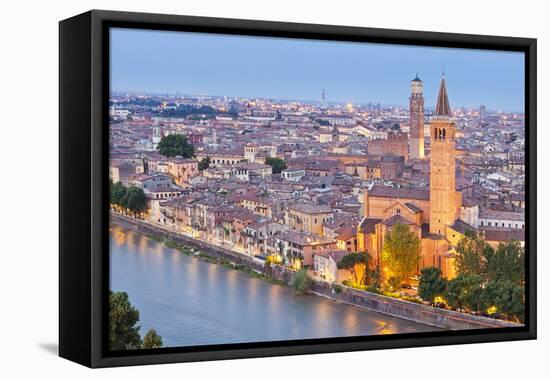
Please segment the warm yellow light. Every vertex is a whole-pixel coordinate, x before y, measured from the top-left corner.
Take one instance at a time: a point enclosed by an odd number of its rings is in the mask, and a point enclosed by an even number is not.
[[[487,310],[487,314],[492,315],[496,313],[497,311],[497,307],[493,305],[494,306],[489,307]]]
[[[447,304],[445,300],[442,296],[437,296],[434,298],[434,302],[435,304],[442,303],[446,305]]]

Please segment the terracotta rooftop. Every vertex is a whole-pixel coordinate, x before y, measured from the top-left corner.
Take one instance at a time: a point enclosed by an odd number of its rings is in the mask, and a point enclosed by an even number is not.
[[[368,193],[369,196],[377,197],[398,198],[404,199],[429,200],[430,194],[428,188],[416,188],[412,189],[408,188],[398,188],[390,187],[379,185],[374,185]]]
[[[301,212],[310,214],[327,213],[332,213],[333,211],[330,207],[322,205],[319,205],[307,203],[294,203],[296,204],[289,205],[289,209],[295,210]]]
[[[488,228],[482,228],[484,234],[485,240],[492,241],[505,242],[513,240],[521,241],[525,240],[525,229],[510,229]]]
[[[470,231],[474,232],[475,230],[476,229],[467,223],[459,219],[460,220],[456,220],[454,224],[450,227],[453,229],[462,234],[464,234],[468,231]]]
[[[382,222],[383,224],[388,226],[392,226],[398,223],[406,225],[414,224],[402,216],[398,214],[396,214],[391,217],[387,219]]]
[[[416,214],[422,212],[423,212],[423,210],[415,205],[409,202],[408,202],[404,204],[404,205]]]
[[[359,227],[360,229],[363,234],[370,234],[375,232],[375,228],[376,224],[380,223],[382,219],[376,218],[368,218],[366,217],[360,222]]]
[[[441,82],[437,101],[434,115],[440,117],[451,117],[451,110],[446,88],[445,79],[443,75]]]
[[[497,211],[484,209],[484,210],[480,211],[479,218],[488,219],[508,220],[517,221],[525,221],[525,216],[524,212]]]

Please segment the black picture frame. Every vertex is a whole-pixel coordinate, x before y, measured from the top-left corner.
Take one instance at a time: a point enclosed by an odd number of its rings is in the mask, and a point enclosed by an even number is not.
[[[59,28],[59,127],[60,213],[59,238],[59,356],[90,367],[102,367],[289,355],[488,342],[536,339],[536,123],[536,39],[320,25],[228,19],[93,10],[60,22]],[[126,352],[109,352],[107,348],[108,284],[108,144],[109,50],[108,29],[113,26],[146,29],[296,38],[495,50],[520,51],[525,53],[526,175],[526,323],[524,327],[357,337],[171,348]]]

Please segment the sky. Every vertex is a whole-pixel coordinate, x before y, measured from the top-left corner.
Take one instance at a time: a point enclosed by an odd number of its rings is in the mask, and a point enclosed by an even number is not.
[[[297,100],[320,101],[323,88],[327,101],[363,104],[370,102],[388,105],[407,105],[410,92],[410,81],[418,74],[423,83],[426,108],[434,107],[443,67],[451,106],[456,107],[476,108],[482,104],[493,110],[524,112],[524,53],[514,52],[393,45],[264,37],[238,36],[198,33],[112,28],[111,33],[111,91],[124,91],[146,93],[174,93],[196,95],[212,95]]]

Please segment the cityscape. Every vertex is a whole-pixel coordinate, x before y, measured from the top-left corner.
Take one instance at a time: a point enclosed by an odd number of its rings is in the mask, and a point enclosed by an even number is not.
[[[135,334],[111,333],[111,348],[124,349],[275,340],[517,326],[524,322],[525,186],[525,117],[523,111],[508,111],[479,104],[475,107],[455,106],[447,79],[452,73],[439,71],[434,93],[426,93],[423,77],[411,71],[410,80],[402,83],[409,93],[398,105],[370,102],[332,101],[330,91],[318,87],[318,98],[309,101],[255,97],[189,94],[185,92],[164,94],[134,91],[112,91],[109,103],[109,177],[111,184],[111,322],[116,311],[130,307],[149,331],[145,334],[134,320]],[[186,291],[199,280],[189,281],[199,270],[202,296],[191,303],[208,302],[209,309],[192,319],[194,326],[184,325],[188,296],[176,304],[163,329],[153,317],[170,309],[169,300],[185,294],[160,292],[174,285],[172,271],[174,264],[184,264]],[[246,299],[237,306],[228,302],[232,294],[208,294],[215,290],[228,290],[234,283],[231,273],[214,273],[211,266],[219,266],[247,277],[244,299],[254,281],[262,281],[262,316],[282,322],[271,331]],[[205,332],[192,332],[207,321],[224,323],[219,333],[204,337]],[[137,282],[158,268],[158,280],[167,282],[163,289]],[[286,304],[277,305],[278,320],[268,313],[269,296],[280,298],[284,289]],[[298,307],[312,318],[305,324],[295,324],[292,313]],[[228,275],[226,284],[212,289],[211,273]],[[177,254],[160,256],[139,257],[141,252],[161,251]],[[225,313],[236,321],[210,319],[212,313]],[[372,303],[390,303],[377,316]],[[442,325],[429,320],[433,311],[445,321]],[[205,265],[188,271],[196,259]],[[331,321],[344,326],[332,329]]]

